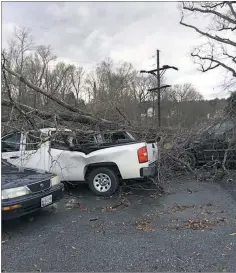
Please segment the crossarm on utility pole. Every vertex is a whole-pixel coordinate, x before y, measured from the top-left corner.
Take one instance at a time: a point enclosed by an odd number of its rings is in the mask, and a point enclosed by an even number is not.
[[[165,86],[161,86],[159,89],[158,87],[154,88],[148,89],[149,92],[156,92],[157,93],[160,88],[160,90],[166,88],[171,87],[171,85],[163,85]]]

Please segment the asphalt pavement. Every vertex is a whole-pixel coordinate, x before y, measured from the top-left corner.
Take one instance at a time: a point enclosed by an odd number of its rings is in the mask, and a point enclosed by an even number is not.
[[[29,271],[46,272],[84,272],[103,271],[107,272],[116,271],[124,272],[159,271],[231,272],[236,270],[236,182],[230,180],[224,186],[210,182],[197,182],[192,179],[182,177],[165,185],[166,194],[162,194],[145,186],[145,190],[139,189],[141,182],[110,198],[98,198],[89,191],[86,185],[81,185],[67,193],[64,199],[59,202],[56,206],[45,209],[33,215],[18,220],[2,223],[2,272],[25,272]]]

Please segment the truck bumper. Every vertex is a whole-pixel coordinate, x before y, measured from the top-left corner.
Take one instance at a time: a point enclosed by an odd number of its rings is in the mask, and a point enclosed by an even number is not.
[[[49,195],[52,195],[52,203],[48,204],[49,205],[50,205],[58,201],[63,197],[64,193],[64,185],[61,183],[56,186],[52,187],[51,189],[46,192],[43,192],[36,194],[23,197],[14,198],[14,200],[4,201],[2,201],[2,220],[8,220],[20,217],[38,210],[41,209],[41,199]],[[16,209],[4,211],[3,208],[9,206],[15,206],[13,205],[18,205],[21,207]]]
[[[155,164],[151,164],[150,166],[141,168],[140,171],[140,176],[143,177],[155,177],[157,175],[158,171],[157,165]]]

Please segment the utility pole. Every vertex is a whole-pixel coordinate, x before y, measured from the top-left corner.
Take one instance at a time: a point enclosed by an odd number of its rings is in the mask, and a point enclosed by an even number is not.
[[[160,51],[158,50],[157,49],[156,54],[157,68],[153,70],[145,71],[147,70],[141,70],[140,73],[146,73],[151,74],[156,77],[157,81],[157,87],[155,88],[150,89],[147,91],[157,93],[157,97],[158,115],[158,126],[160,129],[161,125],[161,98],[160,93],[161,95],[161,89],[169,87],[171,87],[171,85],[168,85],[160,86],[160,83],[161,75],[162,77],[167,69],[171,69],[178,70],[178,68],[173,66],[166,65],[162,65],[164,66],[160,68]],[[154,113],[154,108],[153,110],[153,115]],[[161,73],[160,73],[162,70],[162,76]],[[154,107],[154,102],[153,105]]]
[[[156,51],[157,65],[157,86],[158,98],[158,102],[157,100],[158,104],[158,127],[161,127],[161,111],[160,106],[161,102],[160,104],[161,99],[160,92],[161,94],[160,83],[160,51],[158,50]]]

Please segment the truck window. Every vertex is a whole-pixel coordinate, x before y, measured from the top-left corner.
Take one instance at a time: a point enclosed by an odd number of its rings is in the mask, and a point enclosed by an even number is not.
[[[104,135],[104,140],[106,143],[110,143],[111,141],[111,134],[105,133],[104,133],[103,137]]]
[[[72,136],[64,132],[53,132],[51,141],[50,142],[50,147],[54,149],[65,150],[69,150],[69,147],[73,146],[73,140]]]
[[[91,135],[92,134],[85,135],[79,134],[81,135],[77,135],[76,138],[76,144],[80,146],[91,145],[97,144],[96,143],[96,139],[94,135],[93,134]]]
[[[97,142],[98,144],[102,144],[103,143],[103,139],[101,134],[99,134],[96,136]]]
[[[129,136],[131,140],[135,141],[136,139],[131,133],[127,132],[126,132],[128,136]]]
[[[116,132],[106,133],[104,134],[104,138],[105,142],[110,143],[116,143],[130,141],[130,140],[133,141],[136,139],[129,133],[124,131],[119,131],[121,132]]]
[[[123,132],[116,132],[118,133],[113,133],[111,136],[112,143],[116,143],[126,141],[126,140],[130,140],[130,138]]]
[[[35,132],[33,133],[28,133],[26,137],[26,145],[25,150],[37,150],[40,146],[41,141],[40,137],[40,133],[39,132]]]
[[[17,132],[10,134],[2,138],[2,152],[9,152],[18,151],[20,150],[20,146],[21,134],[20,132]]]

